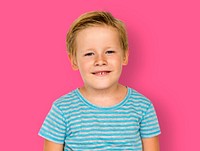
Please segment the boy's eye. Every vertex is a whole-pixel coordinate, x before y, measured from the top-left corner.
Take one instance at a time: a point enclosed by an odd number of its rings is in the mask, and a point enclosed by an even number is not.
[[[106,50],[106,54],[111,54],[116,52],[112,50],[108,50],[107,52]]]
[[[91,56],[95,54],[91,52],[89,53],[84,54],[84,56]]]

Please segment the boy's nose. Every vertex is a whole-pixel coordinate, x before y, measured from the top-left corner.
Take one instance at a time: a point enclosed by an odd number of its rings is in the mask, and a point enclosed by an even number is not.
[[[95,61],[95,66],[102,66],[107,64],[107,61],[105,57],[103,56],[97,56],[96,60]]]

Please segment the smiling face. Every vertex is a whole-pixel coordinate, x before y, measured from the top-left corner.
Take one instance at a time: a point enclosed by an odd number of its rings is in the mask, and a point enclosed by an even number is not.
[[[128,57],[127,56],[127,52],[123,51],[120,45],[118,32],[112,27],[100,25],[100,26],[89,27],[80,31],[77,35],[76,42],[76,58],[71,58],[72,65],[74,69],[78,69],[84,82],[84,87],[97,90],[108,89],[114,86],[118,85],[118,81],[122,70],[122,66],[127,64]]]

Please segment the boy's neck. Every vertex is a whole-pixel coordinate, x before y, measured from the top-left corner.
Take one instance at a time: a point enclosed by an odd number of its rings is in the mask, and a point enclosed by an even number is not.
[[[124,86],[120,84],[117,84],[117,85],[107,89],[99,90],[89,88],[85,86],[79,89],[82,95],[91,103],[98,106],[105,107],[113,106],[121,102],[125,97],[127,93],[127,88]]]

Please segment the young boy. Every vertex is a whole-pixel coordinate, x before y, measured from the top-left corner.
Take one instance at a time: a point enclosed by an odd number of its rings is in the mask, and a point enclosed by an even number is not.
[[[87,151],[97,150],[106,151],[115,150],[120,151],[124,150],[141,151],[159,151],[158,135],[160,134],[160,130],[156,114],[152,103],[142,95],[133,89],[122,85],[118,83],[119,77],[120,77],[123,65],[127,65],[128,61],[128,45],[127,34],[123,23],[119,20],[115,18],[108,12],[95,11],[81,15],[72,25],[67,35],[67,45],[69,57],[74,70],[79,70],[84,83],[82,87],[75,90],[61,97],[53,103],[52,107],[45,120],[40,130],[39,135],[45,138],[44,151],[69,151],[67,150],[80,151],[82,150]]]

